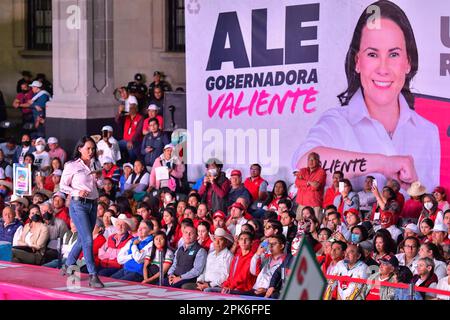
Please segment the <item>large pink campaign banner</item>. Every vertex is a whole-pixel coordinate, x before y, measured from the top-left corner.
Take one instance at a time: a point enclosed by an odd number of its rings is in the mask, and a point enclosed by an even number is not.
[[[306,165],[308,152],[317,152],[327,173],[341,171],[352,180],[355,188],[361,188],[366,175],[374,175],[381,185],[389,178],[400,180],[404,191],[414,180],[420,180],[430,192],[438,185],[450,186],[450,13],[447,0],[435,0],[432,5],[421,0],[367,1],[239,0],[218,1],[199,0],[186,2],[187,111],[188,139],[186,157],[189,179],[195,180],[204,174],[204,162],[213,157],[223,161],[225,170],[240,169],[247,175],[250,163],[260,163],[263,168],[262,175],[272,183],[278,179],[293,182],[293,170]]]

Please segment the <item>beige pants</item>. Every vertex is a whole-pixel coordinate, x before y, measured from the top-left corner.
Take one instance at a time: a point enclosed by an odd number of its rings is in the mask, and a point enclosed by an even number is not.
[[[298,205],[296,213],[296,220],[299,221],[302,219],[302,213],[303,209],[307,206],[299,205]],[[321,207],[313,207],[315,214],[316,217],[321,224],[322,213],[321,215],[322,209]]]

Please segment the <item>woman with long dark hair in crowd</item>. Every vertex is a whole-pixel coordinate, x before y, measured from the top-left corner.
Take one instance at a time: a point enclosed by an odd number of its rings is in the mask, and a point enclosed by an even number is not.
[[[100,164],[97,160],[96,155],[96,143],[92,138],[85,136],[80,139],[77,144],[74,152],[73,161],[66,163],[62,176],[60,185],[61,191],[71,196],[69,210],[70,216],[78,231],[78,238],[70,253],[62,270],[63,275],[72,273],[74,269],[70,270],[75,264],[82,250],[83,252],[89,274],[89,287],[101,288],[105,287],[98,277],[94,259],[93,248],[93,238],[92,233],[95,226],[97,215],[97,200],[99,196],[97,187],[101,180]]]
[[[162,231],[160,231],[154,234],[153,245],[151,249],[150,254],[145,257],[143,272],[144,280],[141,282],[144,284],[158,284],[159,282],[161,265],[162,264],[164,277],[172,264],[174,257],[174,252],[169,248],[168,239],[166,233]],[[160,256],[160,252],[162,257],[162,261],[161,263]]]

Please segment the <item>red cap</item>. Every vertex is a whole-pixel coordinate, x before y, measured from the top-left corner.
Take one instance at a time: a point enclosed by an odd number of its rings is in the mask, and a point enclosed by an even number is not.
[[[242,177],[242,174],[240,170],[235,170],[237,169],[233,170],[232,169],[230,176],[231,176],[238,175],[236,176]]]
[[[236,202],[232,204],[228,209],[234,208],[238,208],[239,209],[245,211],[246,208],[239,202]]]
[[[348,213],[352,213],[358,216],[360,215],[360,213],[357,209],[353,208],[351,208],[347,210],[344,213],[345,217]]]
[[[219,210],[217,210],[213,215],[213,219],[216,219],[214,218],[219,217],[223,219],[224,221],[226,217],[226,215],[223,211]]]
[[[446,192],[445,189],[443,187],[439,186],[435,188],[433,192],[433,193],[435,192],[439,192],[437,193],[444,194],[445,196]]]

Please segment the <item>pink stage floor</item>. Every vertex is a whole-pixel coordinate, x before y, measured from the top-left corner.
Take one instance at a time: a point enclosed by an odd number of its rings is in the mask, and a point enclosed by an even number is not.
[[[134,282],[122,281],[104,277],[101,278],[105,285],[104,289],[93,289],[88,287],[88,274],[81,274],[81,281],[75,285],[68,283],[68,278],[60,275],[59,270],[50,268],[5,262],[0,260],[0,300],[163,300],[231,300],[260,299],[246,296],[227,295],[199,292],[161,287],[149,285],[144,285]]]

